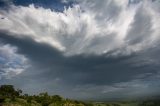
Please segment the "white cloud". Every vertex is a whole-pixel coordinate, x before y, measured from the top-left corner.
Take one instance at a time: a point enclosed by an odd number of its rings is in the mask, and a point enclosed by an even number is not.
[[[32,5],[28,6],[30,7],[16,6],[12,5],[11,9],[7,12],[3,10],[0,11],[0,17],[6,17],[0,20],[0,30],[4,30],[8,32],[12,35],[23,38],[25,36],[32,38],[36,42],[42,43],[46,43],[61,51],[66,55],[87,54],[95,54],[99,55],[110,52],[115,51],[110,55],[116,55],[120,54],[125,56],[134,52],[138,52],[145,49],[156,45],[159,40],[160,14],[157,13],[157,9],[160,6],[149,1],[145,1],[128,4],[128,0],[103,0],[100,2],[96,0],[93,1],[85,0],[82,2],[78,0],[79,4],[73,6],[66,9],[62,12],[51,11],[50,9],[45,9],[41,7],[37,8]],[[147,20],[141,23],[135,21],[140,19],[139,18]],[[137,43],[133,43],[129,42],[134,38]],[[139,25],[142,28],[136,32],[136,27],[137,29]],[[149,31],[147,30],[151,30],[150,33],[143,33]],[[145,19],[149,17],[149,20]],[[156,6],[157,8],[152,8]]]
[[[6,45],[0,44],[0,79],[3,78],[5,78],[10,79],[10,78],[15,76],[23,72],[28,67],[27,62],[27,58],[24,56],[17,53],[17,48],[9,45],[7,43]]]

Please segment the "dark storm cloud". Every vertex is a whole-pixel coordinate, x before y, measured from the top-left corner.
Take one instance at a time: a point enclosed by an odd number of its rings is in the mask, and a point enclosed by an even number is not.
[[[134,60],[135,57],[136,59],[136,55],[117,57],[118,58],[108,57],[106,55],[98,56],[92,55],[88,56],[84,55],[80,55],[68,57],[63,56],[63,54],[52,47],[46,44],[43,44],[37,43],[30,39],[24,38],[26,39],[20,39],[4,34],[1,33],[1,39],[5,42],[13,45],[17,47],[18,47],[18,51],[20,54],[24,54],[35,66],[31,66],[33,67],[37,67],[36,66],[40,67],[41,70],[35,70],[33,73],[39,74],[35,77],[41,78],[45,78],[46,80],[50,80],[53,78],[57,77],[61,79],[68,84],[95,84],[100,85],[111,84],[117,82],[121,82],[129,80],[131,80],[134,76],[150,71],[151,67],[147,66],[135,66],[128,62]],[[31,73],[30,71],[25,71]]]
[[[122,88],[118,88],[112,84],[119,83],[119,87],[121,84],[121,82],[127,82],[133,79],[137,76],[141,74],[148,73],[156,73],[158,69],[153,68],[153,65],[146,65],[145,61],[148,61],[148,59],[144,60],[150,53],[142,58],[143,53],[138,55],[136,54],[128,56],[114,57],[109,57],[105,55],[98,56],[94,55],[80,55],[68,57],[65,57],[63,54],[52,47],[46,44],[41,43],[37,43],[31,39],[27,38],[16,38],[5,33],[0,33],[2,43],[10,44],[18,47],[18,53],[22,54],[30,60],[31,68],[29,68],[21,74],[14,78],[6,80],[1,80],[1,84],[9,83],[14,84],[18,87],[22,88],[26,92],[32,93],[36,93],[40,92],[47,91],[54,94],[58,94],[73,98],[75,97],[81,99],[95,99],[98,97],[101,100],[109,98],[114,98],[118,94],[125,92],[123,91],[118,91]],[[106,92],[111,89],[116,89],[118,90],[111,94]],[[132,86],[132,83],[137,84],[136,82],[125,83],[126,86]],[[97,95],[97,97],[91,95],[92,93]],[[128,91],[129,93],[131,89],[127,87]],[[120,97],[126,97],[127,93],[124,95]],[[142,65],[137,65],[140,61]],[[73,91],[69,92],[71,88]],[[99,93],[103,91],[105,93]],[[110,94],[110,97],[106,96]],[[82,94],[86,93],[86,95]],[[78,96],[75,95],[80,95]]]

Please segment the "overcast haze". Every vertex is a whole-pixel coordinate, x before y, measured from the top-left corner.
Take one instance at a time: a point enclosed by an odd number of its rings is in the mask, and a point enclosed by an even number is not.
[[[52,94],[58,94],[64,97],[87,100],[105,100],[114,99],[133,98],[151,96],[155,96],[160,94],[160,56],[159,58],[160,50],[160,0],[0,0],[0,85],[5,84],[12,84],[17,88],[23,89],[24,93],[35,94],[46,91]]]

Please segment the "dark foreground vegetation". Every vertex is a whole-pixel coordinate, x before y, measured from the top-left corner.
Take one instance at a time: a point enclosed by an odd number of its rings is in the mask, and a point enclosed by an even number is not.
[[[143,101],[133,101],[113,102],[107,102],[101,103],[91,102],[93,103],[79,101],[75,100],[65,99],[58,95],[48,95],[48,93],[47,92],[43,93],[41,93],[38,95],[32,95],[24,94],[23,95],[22,90],[18,89],[16,90],[13,85],[1,85],[0,88],[0,106],[160,106],[160,99],[149,100]]]
[[[16,90],[13,85],[1,85],[0,88],[0,106],[93,106],[92,104],[86,103],[79,101],[74,100],[66,99],[63,98],[58,95],[48,95],[48,93],[47,92],[41,93],[38,95],[34,95],[22,94],[22,90],[18,89]]]

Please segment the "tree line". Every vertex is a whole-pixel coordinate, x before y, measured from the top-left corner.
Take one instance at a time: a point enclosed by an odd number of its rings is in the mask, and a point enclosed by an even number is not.
[[[23,94],[23,91],[19,89],[15,89],[13,85],[1,85],[0,88],[0,104],[1,104],[0,106],[3,104],[3,106],[5,106],[6,103],[7,104],[12,104],[14,106],[13,104],[17,104],[21,103],[22,106],[24,105],[25,106],[35,106],[33,105],[38,106],[94,106],[91,104],[82,102],[82,101],[73,100],[69,99],[62,98],[61,96],[57,95],[49,95],[47,92],[41,93],[37,95],[35,95]],[[7,106],[9,105],[6,105]]]

